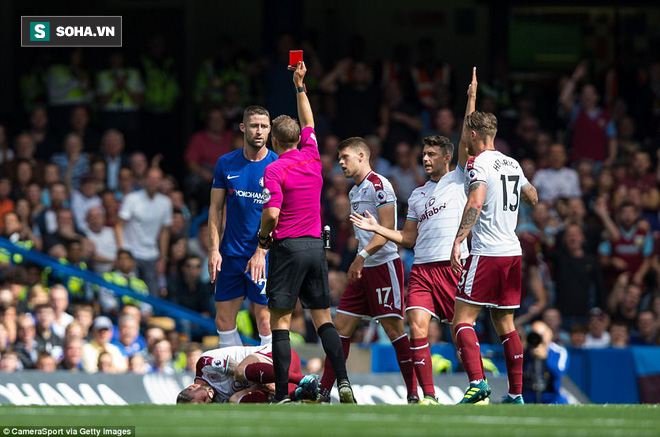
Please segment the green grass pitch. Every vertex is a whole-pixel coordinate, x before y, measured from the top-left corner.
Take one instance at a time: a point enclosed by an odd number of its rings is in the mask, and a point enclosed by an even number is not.
[[[394,406],[390,405],[368,406],[324,405],[197,405],[175,406],[128,405],[122,406],[30,407],[0,406],[0,437],[6,435],[4,427],[19,426],[134,426],[138,437],[153,436],[224,436],[353,436],[488,436],[660,436],[660,405],[583,405],[579,406],[507,405],[473,406]]]

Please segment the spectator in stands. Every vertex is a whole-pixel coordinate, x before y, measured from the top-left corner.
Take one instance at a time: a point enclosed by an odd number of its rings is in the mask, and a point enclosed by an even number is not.
[[[27,369],[33,368],[38,356],[39,351],[36,336],[36,326],[33,317],[29,314],[21,314],[17,320],[17,327],[18,327],[15,346],[22,368]]]
[[[117,257],[117,248],[116,235],[113,228],[105,225],[106,218],[105,213],[102,207],[92,207],[87,212],[87,216],[86,220],[87,226],[86,236],[94,245],[94,252],[91,257],[92,269],[95,273],[102,274],[111,270]]]
[[[90,304],[83,303],[75,305],[72,314],[74,316],[74,320],[81,326],[83,337],[85,339],[91,338],[91,329],[94,319],[94,310]]]
[[[594,85],[589,83],[582,86],[579,105],[575,103],[574,92],[578,81],[585,77],[587,72],[587,64],[583,61],[577,67],[570,80],[566,81],[560,93],[559,101],[565,113],[569,118],[572,125],[572,139],[571,143],[572,149],[571,161],[575,163],[585,158],[608,165],[613,165],[618,153],[617,136],[615,124],[611,119],[609,113],[598,105],[600,97]]]
[[[181,305],[192,310],[197,311],[205,315],[210,315],[209,309],[212,307],[213,287],[210,283],[204,283],[201,279],[201,273],[204,266],[200,257],[195,255],[187,255],[180,265],[180,273],[174,282],[168,283],[168,299],[174,303]]]
[[[43,351],[39,353],[35,367],[35,369],[40,371],[47,372],[53,372],[57,370],[57,361],[47,352]]]
[[[187,345],[185,353],[186,355],[186,365],[184,371],[192,374],[196,373],[196,364],[199,359],[203,353],[202,346],[198,343],[192,342]]]
[[[0,372],[7,373],[12,373],[22,369],[18,354],[15,350],[9,349],[4,351],[0,357]]]
[[[143,339],[140,341],[139,321],[132,316],[125,315],[119,318],[118,327],[119,336],[117,341],[113,341],[112,343],[119,348],[119,349],[126,358],[129,358],[135,354],[140,352],[147,346]]]
[[[108,352],[101,352],[99,355],[97,365],[97,373],[103,373],[110,374],[117,373],[115,368],[114,368],[112,355]]]
[[[14,201],[9,197],[12,190],[12,184],[10,178],[3,176],[0,179],[0,217],[6,213],[14,210]],[[0,224],[0,226],[0,232],[2,229]]]
[[[134,174],[131,168],[124,167],[119,170],[118,179],[118,187],[115,191],[116,198],[121,201],[124,197],[133,192],[136,188]]]
[[[49,127],[49,121],[48,114],[45,108],[38,106],[31,109],[29,120],[29,126],[27,132],[35,146],[35,157],[44,160],[50,158],[53,153],[58,149],[58,142],[54,134]]]
[[[25,197],[28,185],[33,181],[33,169],[29,161],[23,158],[18,158],[15,164],[14,179],[12,185],[12,191],[11,196],[15,201]]]
[[[102,203],[101,199],[98,194],[100,188],[98,182],[92,174],[86,174],[81,179],[81,183],[80,190],[74,189],[71,190],[71,210],[74,216],[76,228],[84,232],[88,232],[87,222],[86,220],[88,211],[92,208],[97,207],[101,207]]]
[[[64,337],[65,341],[70,338],[77,338],[82,340],[86,337],[83,334],[83,329],[79,322],[74,321],[66,327]]]
[[[608,307],[613,319],[627,323],[630,329],[633,329],[639,313],[639,306],[641,301],[642,291],[641,287],[634,283],[629,283],[624,286],[624,293],[616,293],[612,292],[612,296],[608,300]]]
[[[633,156],[632,164],[622,182],[628,189],[635,189],[639,190],[642,197],[642,209],[651,213],[656,213],[660,207],[660,191],[657,186],[656,176],[651,170],[651,161],[649,153],[645,151],[636,151]]]
[[[602,228],[587,221],[587,210],[581,197],[572,197],[574,198],[564,199],[565,206],[564,210],[563,223],[564,229],[558,232],[556,236],[556,243],[559,249],[564,248],[564,235],[566,228],[570,225],[576,225],[581,228],[584,240],[583,244],[586,251],[591,254],[596,254],[601,238]],[[562,200],[561,198],[557,200],[556,208],[559,215],[562,216],[559,205]]]
[[[395,164],[391,170],[390,179],[393,183],[395,187],[397,197],[400,207],[407,205],[407,200],[414,189],[419,186],[425,183],[427,178],[419,163],[421,152],[418,147],[412,149],[409,143],[401,142],[396,145],[395,154]]]
[[[159,341],[165,339],[165,331],[160,327],[156,326],[152,326],[147,328],[144,335],[146,343],[146,349],[144,349],[142,353],[145,357],[148,363],[152,361],[154,345]]]
[[[630,340],[630,345],[643,345],[647,346],[656,345],[658,338],[658,321],[655,315],[652,311],[641,311],[637,318],[637,323],[636,330],[631,333]]]
[[[575,224],[571,224],[566,227],[563,235],[564,249],[559,249],[555,254],[553,260],[556,284],[556,306],[565,318],[564,322],[569,326],[578,321],[584,321],[586,315],[590,309],[602,303],[604,298],[604,292],[599,262],[595,256],[585,251],[583,246],[585,238],[581,228]]]
[[[70,131],[80,136],[88,151],[95,153],[99,151],[99,147],[101,142],[101,136],[98,130],[91,126],[90,125],[90,116],[89,107],[82,105],[78,105],[73,107],[70,113]]]
[[[630,342],[630,338],[629,329],[628,325],[624,322],[615,320],[611,323],[609,333],[611,342],[610,346],[614,348],[624,348],[629,346]]]
[[[82,356],[83,358],[83,340],[73,336],[71,337],[67,337],[64,344],[63,357],[58,366],[58,369],[76,372],[83,369]]]
[[[136,294],[145,296],[149,294],[148,284],[136,275],[136,260],[130,252],[125,250],[119,250],[117,253],[117,260],[115,264],[115,270],[103,274],[103,279],[108,282],[117,286],[128,288]],[[99,288],[98,301],[104,313],[116,314],[119,309],[119,299],[113,290],[103,287]],[[121,298],[122,304],[130,304],[139,308],[145,314],[150,314],[152,310],[151,306],[137,301],[127,296]]]
[[[187,192],[196,200],[200,201],[208,196],[208,187],[213,179],[213,170],[218,158],[232,150],[232,142],[234,134],[228,127],[221,108],[214,106],[208,109],[206,115],[206,129],[198,132],[191,137],[184,158],[189,174],[186,180]]]
[[[383,142],[385,149],[391,151],[400,143],[415,144],[423,127],[423,123],[420,117],[418,108],[409,102],[405,101],[402,89],[398,82],[390,80],[385,91],[383,104],[380,110],[380,125],[377,132]]]
[[[569,342],[569,333],[562,328],[562,316],[559,310],[554,307],[552,307],[545,310],[542,315],[542,321],[552,330],[553,334],[552,341],[558,344],[563,345],[567,345]]]
[[[153,346],[153,354],[151,364],[151,372],[169,375],[176,373],[172,359],[173,358],[172,347],[171,343],[167,339],[163,339],[156,342]]]
[[[128,166],[128,159],[124,153],[125,143],[123,134],[118,129],[109,129],[105,131],[101,140],[101,152],[107,167],[106,176],[106,188],[110,190],[117,190],[120,186],[120,175],[121,169]]]
[[[634,283],[642,285],[651,268],[651,257],[653,253],[653,237],[650,231],[648,223],[640,220],[640,212],[637,206],[631,203],[625,202],[618,207],[616,215],[616,227],[609,225],[608,239],[602,242],[598,249],[602,265],[608,268],[616,276],[625,271]]]
[[[132,153],[129,157],[129,167],[133,173],[133,191],[143,189],[145,185],[147,174],[150,167],[146,155],[139,151],[137,151]]]
[[[80,187],[82,176],[90,172],[90,162],[88,156],[84,151],[84,146],[81,137],[73,132],[64,137],[63,143],[63,152],[58,152],[52,155],[51,162],[57,165],[59,170],[60,178],[75,189],[79,189]]]
[[[172,207],[170,198],[157,192],[163,176],[162,171],[156,167],[148,170],[145,189],[130,194],[123,200],[119,215],[120,219],[115,228],[118,247],[130,251],[136,260],[139,277],[145,281],[152,296],[159,292],[158,277],[164,274],[167,261],[167,251],[170,235],[169,228],[172,223]]]
[[[119,213],[120,204],[115,195],[115,194],[108,190],[103,191],[100,195],[102,202],[102,206],[105,213],[105,226],[108,226],[114,229],[119,219],[118,215]],[[115,242],[116,240],[116,234],[115,236]]]
[[[510,145],[515,154],[515,156],[518,160],[522,160],[524,158],[536,158],[535,149],[540,132],[539,120],[530,115],[522,115],[519,119],[515,129],[515,135],[511,138]]]
[[[97,91],[101,120],[101,124],[104,129],[111,128],[116,128],[123,132],[131,138],[140,130],[140,108],[144,101],[145,88],[139,70],[124,65],[124,54],[120,51],[115,51],[109,55],[109,68],[101,71],[97,74]]]
[[[585,341],[584,348],[605,348],[610,346],[610,335],[608,331],[610,317],[599,308],[594,308],[589,311],[589,315],[587,327],[588,331]]]
[[[457,148],[460,140],[461,133],[457,126],[456,118],[451,108],[441,108],[436,111],[432,121],[432,129],[422,135],[423,136],[427,136],[440,135],[449,138],[452,143]],[[452,158],[452,165],[456,164]]]
[[[373,171],[388,178],[390,177],[391,165],[388,160],[382,157],[382,140],[377,135],[367,135],[364,139],[368,146],[369,146],[370,154],[369,158],[371,167]],[[336,149],[332,157],[335,164],[337,153]]]
[[[584,325],[580,324],[576,324],[571,326],[570,331],[570,345],[577,348],[583,348],[585,344],[588,330]]]
[[[336,133],[341,139],[353,136],[362,136],[375,133],[379,123],[379,109],[381,102],[381,94],[378,86],[373,83],[372,72],[367,63],[361,60],[353,60],[346,58],[338,62],[334,69],[327,74],[321,81],[319,85],[321,90],[335,96],[337,106]],[[349,69],[353,72],[350,78],[345,74]]]
[[[134,374],[141,375],[146,374],[152,372],[143,354],[133,354],[129,359],[129,366],[128,371]]]
[[[69,297],[67,289],[62,284],[57,284],[50,288],[49,298],[49,302],[54,312],[54,318],[51,327],[53,334],[61,339],[65,338],[66,327],[74,321],[73,316],[66,312],[66,311],[69,306]]]
[[[554,144],[549,148],[548,159],[549,167],[537,171],[532,182],[537,189],[539,194],[539,200],[552,203],[559,197],[578,197],[582,196],[578,175],[576,171],[566,166],[567,158],[565,147],[561,144]]]
[[[92,333],[93,339],[88,343],[83,346],[82,361],[84,370],[89,373],[96,373],[98,369],[98,363],[99,355],[103,352],[107,352],[111,354],[114,367],[119,372],[124,372],[127,368],[127,360],[116,346],[110,343],[112,336],[113,325],[110,319],[104,316],[95,317],[92,327]]]
[[[34,309],[34,315],[36,319],[36,333],[37,349],[40,351],[46,351],[58,360],[62,358],[62,351],[63,339],[52,332],[52,326],[55,319],[55,314],[52,306],[45,304],[39,304]]]

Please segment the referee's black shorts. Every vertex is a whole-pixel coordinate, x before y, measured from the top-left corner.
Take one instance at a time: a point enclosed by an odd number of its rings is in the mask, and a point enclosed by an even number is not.
[[[287,238],[273,242],[269,252],[268,276],[266,290],[269,309],[294,309],[299,297],[303,308],[310,309],[326,309],[330,307],[330,295],[328,281],[328,273],[327,260],[323,242],[320,238],[306,237],[299,238]]]

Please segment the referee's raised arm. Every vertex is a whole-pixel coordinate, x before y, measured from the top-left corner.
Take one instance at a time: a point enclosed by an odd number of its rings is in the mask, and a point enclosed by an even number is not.
[[[300,61],[295,67],[291,66],[296,95],[299,121],[285,115],[274,118],[271,130],[273,149],[279,156],[277,160],[267,166],[264,175],[263,206],[260,229],[258,235],[259,247],[248,263],[247,269],[254,270],[253,280],[261,280],[265,266],[265,254],[268,249],[268,279],[266,286],[272,334],[272,351],[275,382],[275,394],[272,403],[291,402],[288,389],[291,354],[289,332],[292,312],[300,299],[302,307],[309,310],[331,366],[335,372],[341,403],[355,403],[347,373],[341,340],[332,322],[329,306],[331,302],[328,282],[327,259],[321,235],[321,194],[323,183],[321,160],[319,154],[312,111],[303,82],[307,67]],[[318,396],[318,376],[312,381],[304,384],[307,398]]]
[[[308,127],[314,128],[314,123],[313,114],[309,100],[306,94],[306,89],[304,83],[304,77],[307,71],[305,63],[301,61],[295,66],[289,66],[288,69],[294,72],[293,81],[296,88],[297,100],[297,110],[301,129]]]

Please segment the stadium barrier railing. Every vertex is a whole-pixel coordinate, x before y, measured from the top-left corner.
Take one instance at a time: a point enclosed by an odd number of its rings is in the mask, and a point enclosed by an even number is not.
[[[214,319],[203,316],[199,313],[190,309],[173,303],[165,299],[149,295],[143,295],[136,293],[130,289],[107,282],[99,275],[91,271],[81,269],[75,265],[63,264],[53,257],[35,250],[27,250],[14,244],[5,238],[0,237],[0,246],[12,254],[20,254],[24,260],[45,267],[49,267],[54,271],[69,276],[80,278],[91,284],[111,290],[120,297],[126,296],[132,299],[149,304],[159,313],[180,320],[185,320],[198,326],[206,332],[213,335],[217,333]]]

